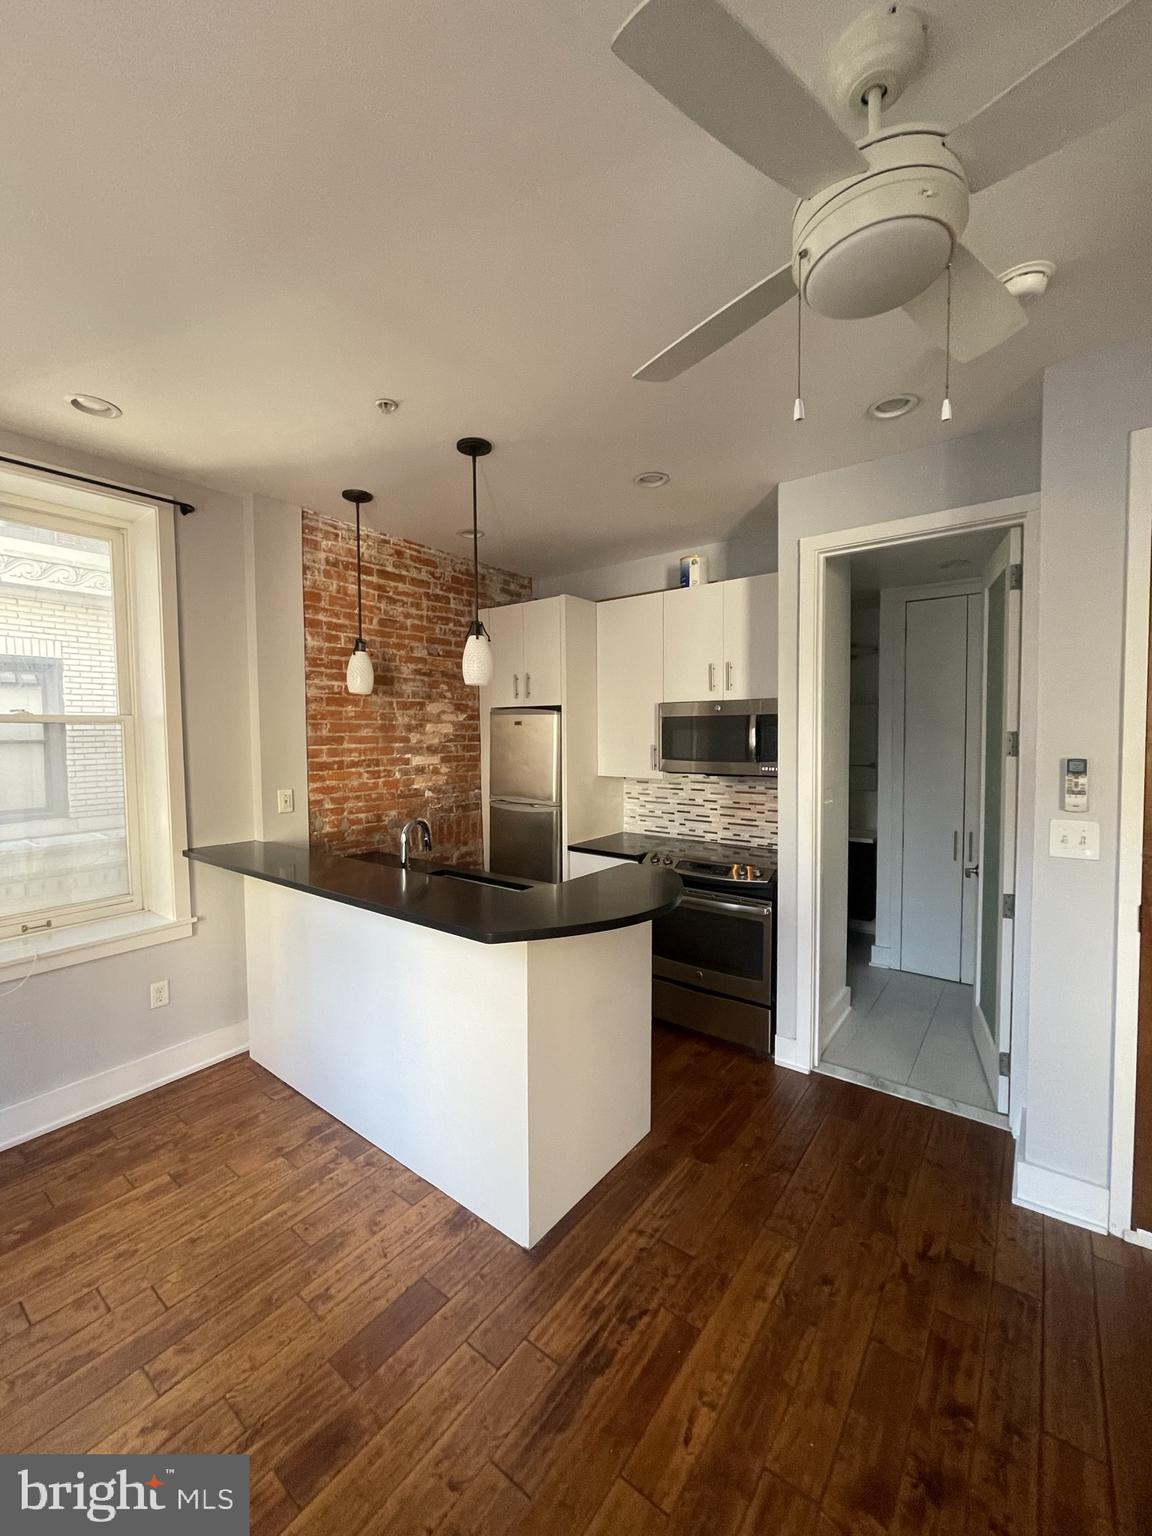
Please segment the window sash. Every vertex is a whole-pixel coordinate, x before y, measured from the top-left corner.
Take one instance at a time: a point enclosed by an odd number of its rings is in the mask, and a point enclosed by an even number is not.
[[[84,726],[120,726],[123,751],[125,828],[128,870],[128,891],[119,895],[29,909],[0,917],[0,940],[49,931],[144,909],[141,869],[141,811],[139,790],[142,774],[139,741],[134,712],[136,661],[132,639],[131,586],[125,529],[98,518],[70,517],[12,506],[5,500],[0,503],[0,515],[7,520],[106,540],[110,545],[117,686],[118,713],[44,712],[0,712],[0,724]]]

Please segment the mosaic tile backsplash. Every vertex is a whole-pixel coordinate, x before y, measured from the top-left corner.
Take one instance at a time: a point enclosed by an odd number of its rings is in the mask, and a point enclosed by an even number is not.
[[[762,847],[777,846],[777,788],[756,779],[699,775],[677,775],[658,780],[624,780],[624,831],[671,835],[690,839]]]

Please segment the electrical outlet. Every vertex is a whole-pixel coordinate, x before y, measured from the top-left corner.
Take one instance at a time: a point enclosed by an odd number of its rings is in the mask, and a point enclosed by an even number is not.
[[[294,809],[294,791],[291,789],[282,789],[277,791],[277,810],[279,814],[293,813]]]
[[[150,1008],[154,1009],[168,1005],[170,1000],[169,993],[169,980],[163,979],[152,983],[150,987]]]

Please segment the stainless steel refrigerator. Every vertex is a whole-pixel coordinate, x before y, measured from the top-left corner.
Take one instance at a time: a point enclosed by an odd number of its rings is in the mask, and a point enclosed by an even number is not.
[[[561,807],[561,716],[558,708],[492,709],[490,713],[489,867],[493,872],[556,883],[561,879],[562,812]]]

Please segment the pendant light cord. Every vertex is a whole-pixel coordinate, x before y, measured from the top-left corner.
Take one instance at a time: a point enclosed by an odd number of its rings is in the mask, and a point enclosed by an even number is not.
[[[474,453],[471,457],[472,487],[473,532],[474,570],[474,602],[476,633],[479,633],[480,618],[479,611],[478,541],[478,508],[477,485],[477,459]]]
[[[357,638],[359,642],[363,640],[362,603],[361,531],[361,508],[358,502],[356,508],[356,555],[358,623]]]

